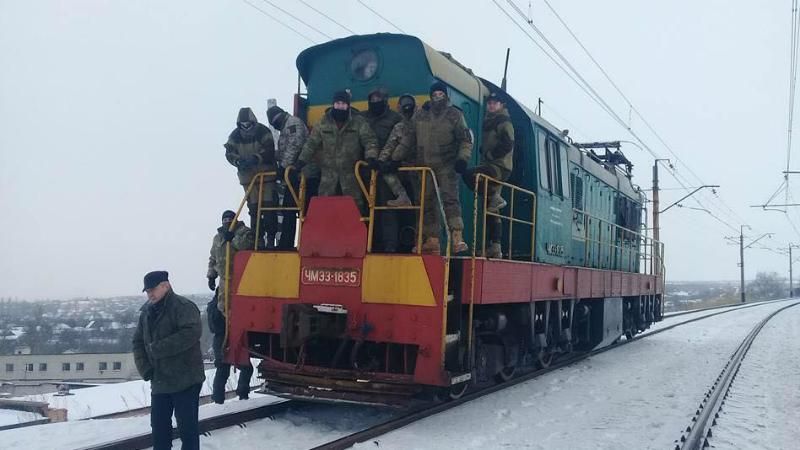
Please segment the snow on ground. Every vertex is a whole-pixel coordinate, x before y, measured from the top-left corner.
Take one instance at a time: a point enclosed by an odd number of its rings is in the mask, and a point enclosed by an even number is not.
[[[768,322],[753,343],[732,386],[729,396],[718,420],[718,425],[712,429],[713,435],[710,443],[717,449],[783,449],[798,448],[800,440],[800,347],[800,305],[780,313]]]
[[[9,425],[13,425],[43,419],[44,417],[39,414],[33,412],[21,411],[6,409],[0,409],[0,427]]]
[[[143,380],[137,380],[128,382],[101,385],[72,391],[72,395],[59,396],[54,393],[23,396],[18,399],[33,401],[48,402],[51,408],[66,408],[68,412],[68,420],[82,420],[146,407],[150,407],[150,383]],[[210,369],[205,372],[206,378],[201,391],[201,396],[211,395],[212,385],[215,369]],[[235,390],[239,372],[232,370],[225,389],[229,391]],[[251,386],[258,386],[263,382],[254,375],[251,380]],[[254,366],[259,362],[254,360]]]
[[[205,450],[248,449],[268,448],[273,449],[307,449],[355,432],[387,420],[396,412],[385,409],[350,405],[338,405],[306,404],[288,413],[279,415],[272,419],[263,419],[251,422],[244,428],[232,427],[211,432],[209,436],[201,436],[201,448]],[[174,449],[181,444],[177,439],[173,444]]]
[[[75,449],[150,432],[150,419],[149,415],[117,419],[99,419],[48,424],[15,429],[0,432],[0,448],[24,448],[28,450],[49,449],[55,448],[64,449]],[[225,413],[254,408],[284,401],[271,396],[253,393],[250,400],[240,401],[235,399],[226,401],[224,405],[210,404],[201,405],[199,411],[199,418],[204,418],[219,415]],[[54,436],[58,437],[57,445],[54,445]],[[240,430],[237,426],[233,430]]]
[[[728,313],[682,326],[599,355],[418,422],[376,439],[381,449],[510,448],[589,448],[616,449],[620,448],[657,449],[671,448],[691,419],[701,399],[739,343],[758,321],[788,302],[777,302]],[[375,448],[376,444],[369,442],[356,446],[364,449]]]
[[[688,312],[685,314],[675,315],[678,313],[666,314],[663,320],[654,324],[647,330],[640,334],[645,334],[672,325],[676,323],[680,323],[700,317],[704,317],[728,311],[733,311],[744,308],[746,309],[751,307],[756,308],[765,305],[777,302],[784,302],[792,299],[783,299],[781,300],[773,300],[761,302],[747,303],[729,307],[712,309],[701,309],[694,312]]]

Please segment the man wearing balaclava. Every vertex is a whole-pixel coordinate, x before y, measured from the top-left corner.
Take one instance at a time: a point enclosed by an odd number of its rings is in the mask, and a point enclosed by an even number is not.
[[[354,168],[356,162],[363,159],[365,152],[376,152],[377,141],[375,135],[364,117],[351,111],[349,92],[339,91],[333,95],[331,108],[326,111],[322,118],[314,127],[295,165],[300,169],[310,162],[317,162],[321,170],[321,179],[319,189],[319,196],[348,195],[354,199],[362,214],[366,213],[365,202],[355,177]]]
[[[237,168],[238,179],[245,192],[253,179],[258,173],[276,170],[274,141],[270,129],[257,121],[256,117],[250,107],[240,109],[237,119],[236,128],[231,133],[225,146],[227,161]],[[247,201],[250,217],[250,228],[256,232],[256,241],[259,249],[274,248],[277,229],[277,220],[274,211],[267,211],[263,213],[259,224],[258,204],[260,183],[256,182],[248,195]],[[261,207],[271,207],[276,205],[275,184],[275,175],[265,177],[261,194]],[[267,241],[263,242],[263,234],[266,229]]]
[[[368,95],[368,110],[363,114],[376,136],[377,146],[374,151],[365,153],[366,160],[371,170],[379,170],[378,153],[385,145],[395,125],[402,120],[402,115],[388,107],[388,92],[382,88],[375,88]],[[397,212],[392,210],[380,210],[375,212],[375,240],[372,248],[388,253],[393,253],[397,251],[398,245],[399,230]],[[384,181],[383,176],[377,179],[376,200],[377,204],[384,205],[391,199],[391,189]]]
[[[400,141],[412,125],[412,118],[416,109],[416,100],[411,94],[404,94],[398,98],[398,107],[402,120],[394,125],[390,134],[377,159],[384,179],[396,198],[388,201],[387,205],[392,207],[411,206],[411,202],[406,190],[397,174],[399,167],[405,163],[412,163],[414,155],[400,153]]]
[[[473,148],[472,135],[460,110],[451,105],[447,92],[447,85],[437,80],[429,89],[430,98],[413,117],[411,126],[399,145],[400,155],[415,150],[417,166],[429,166],[435,173],[450,235],[453,253],[457,254],[467,251],[468,247],[463,237],[464,226],[459,195],[459,174],[465,173]],[[439,236],[441,229],[437,196],[433,189],[426,189],[423,233],[425,240],[422,249],[422,253],[440,254]]]

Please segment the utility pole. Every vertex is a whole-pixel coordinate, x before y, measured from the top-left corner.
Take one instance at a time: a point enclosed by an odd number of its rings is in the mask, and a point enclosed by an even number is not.
[[[744,264],[744,243],[743,230],[746,225],[741,225],[740,230],[739,243],[740,241],[740,288],[741,302],[745,303],[746,299],[745,292]]]
[[[660,206],[659,199],[659,195],[658,162],[658,158],[653,165],[653,192],[652,196],[653,208],[653,238],[656,242],[660,240],[660,233],[659,212]]]
[[[800,248],[800,245],[796,245],[789,242],[789,249],[788,247],[789,253],[789,297],[792,298],[794,297],[793,282],[793,261],[792,248]]]
[[[790,242],[789,247],[789,298],[793,298],[793,270],[792,250],[793,246]]]

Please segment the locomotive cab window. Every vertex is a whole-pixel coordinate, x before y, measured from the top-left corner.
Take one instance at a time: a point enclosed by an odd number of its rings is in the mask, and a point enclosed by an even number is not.
[[[552,193],[562,197],[568,196],[569,184],[568,179],[565,173],[566,167],[566,148],[562,146],[553,138],[548,136],[544,133],[539,133],[539,174],[541,187]]]
[[[378,53],[373,49],[365,49],[355,52],[350,62],[350,73],[353,78],[358,81],[367,81],[373,78],[377,74],[379,66],[379,60]]]

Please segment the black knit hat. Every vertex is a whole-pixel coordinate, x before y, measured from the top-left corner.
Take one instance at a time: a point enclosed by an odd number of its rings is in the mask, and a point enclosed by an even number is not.
[[[236,215],[234,211],[230,210],[227,210],[222,213],[222,220],[228,219],[234,219]]]
[[[144,277],[144,285],[143,292],[149,289],[154,288],[164,281],[168,281],[168,271],[153,271],[148,273]]]
[[[340,101],[345,103],[350,104],[350,96],[348,92],[343,90],[334,93],[332,100],[332,104]]]
[[[267,116],[269,124],[273,123],[274,118],[281,113],[285,112],[283,109],[276,105],[275,106],[271,106],[267,111]]]
[[[447,96],[447,86],[446,84],[438,80],[432,84],[430,88],[429,93],[431,95],[436,91],[441,91],[445,93]]]

